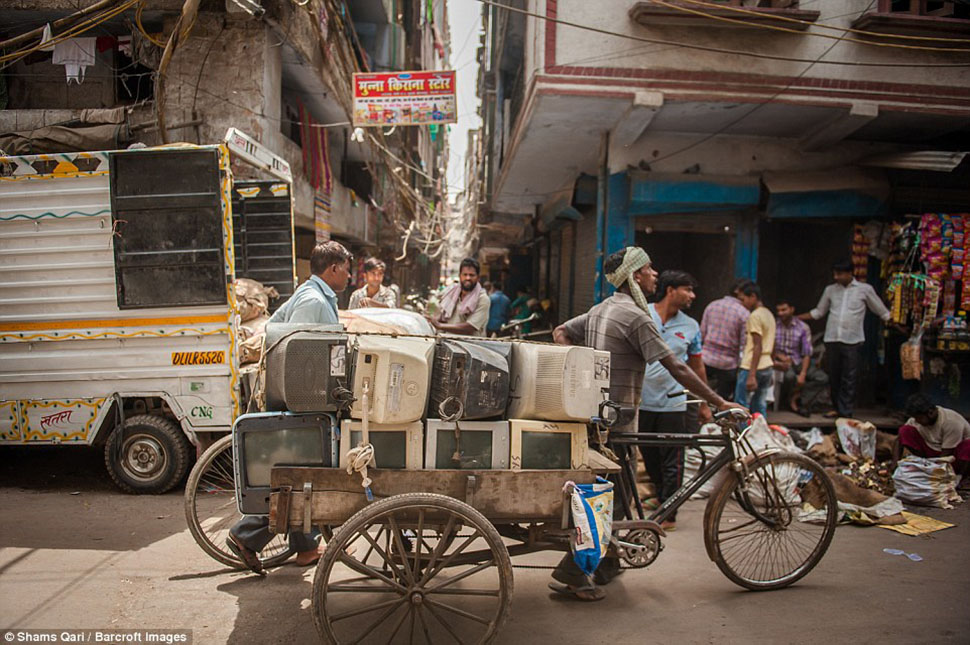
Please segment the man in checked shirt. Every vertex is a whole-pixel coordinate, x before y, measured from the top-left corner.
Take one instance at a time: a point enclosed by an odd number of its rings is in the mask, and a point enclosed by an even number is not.
[[[749,312],[740,301],[738,294],[751,281],[745,277],[735,281],[730,294],[710,303],[704,310],[701,325],[701,334],[703,341],[702,357],[709,383],[712,389],[727,401],[733,398],[741,356],[741,351],[745,345]]]

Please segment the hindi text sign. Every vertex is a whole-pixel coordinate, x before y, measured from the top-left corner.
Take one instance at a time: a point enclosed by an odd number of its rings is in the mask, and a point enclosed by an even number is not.
[[[376,126],[446,124],[457,122],[456,105],[455,71],[428,71],[377,73],[354,73],[354,126]]]

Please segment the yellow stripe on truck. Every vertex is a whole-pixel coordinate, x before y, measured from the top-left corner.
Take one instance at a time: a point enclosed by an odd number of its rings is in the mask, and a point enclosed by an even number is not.
[[[57,329],[79,329],[160,326],[208,323],[227,323],[227,315],[209,315],[207,316],[173,317],[163,318],[141,318],[90,320],[74,320],[39,322],[18,322],[0,323],[0,331],[50,330]]]

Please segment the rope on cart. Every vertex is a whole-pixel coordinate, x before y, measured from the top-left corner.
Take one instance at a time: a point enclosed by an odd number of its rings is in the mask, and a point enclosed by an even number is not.
[[[450,396],[441,401],[438,407],[439,414],[443,422],[448,423],[452,421],[455,425],[454,433],[455,437],[455,451],[452,456],[452,461],[460,463],[461,459],[460,448],[460,438],[461,430],[459,424],[459,420],[463,415],[463,405],[460,399],[455,396]],[[455,406],[455,411],[450,414],[445,411],[450,404]]]
[[[346,469],[349,475],[356,471],[361,474],[362,480],[361,485],[365,490],[368,501],[373,501],[374,497],[370,487],[372,480],[368,477],[367,469],[375,460],[375,453],[373,445],[369,442],[369,383],[365,380],[362,386],[362,402],[361,443],[347,452],[348,464]]]

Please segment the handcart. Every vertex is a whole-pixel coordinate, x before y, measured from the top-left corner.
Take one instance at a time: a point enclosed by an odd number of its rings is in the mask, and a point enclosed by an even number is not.
[[[833,485],[821,466],[803,455],[774,450],[755,451],[746,440],[743,419],[730,410],[714,415],[723,432],[718,435],[643,435],[615,433],[607,437],[602,422],[597,426],[600,448],[617,462],[591,450],[586,468],[567,470],[369,470],[370,486],[365,490],[360,476],[336,468],[274,467],[271,472],[269,527],[277,537],[261,554],[265,567],[281,563],[289,556],[286,532],[321,530],[328,543],[315,573],[311,606],[314,622],[323,641],[333,643],[448,642],[493,643],[509,615],[513,585],[511,557],[547,550],[569,552],[573,533],[566,483],[587,484],[604,475],[617,482],[615,502],[621,518],[613,520],[611,548],[625,568],[645,568],[663,551],[661,522],[708,481],[715,483],[704,513],[704,539],[709,557],[730,580],[750,590],[783,588],[804,577],[821,560],[831,541],[837,521],[837,504]],[[222,546],[227,529],[240,517],[235,507],[231,443],[215,444],[199,461],[186,487],[186,515],[193,535],[204,550],[219,561],[241,569],[246,567]],[[672,497],[648,517],[641,514],[629,448],[645,444],[717,450]]]

